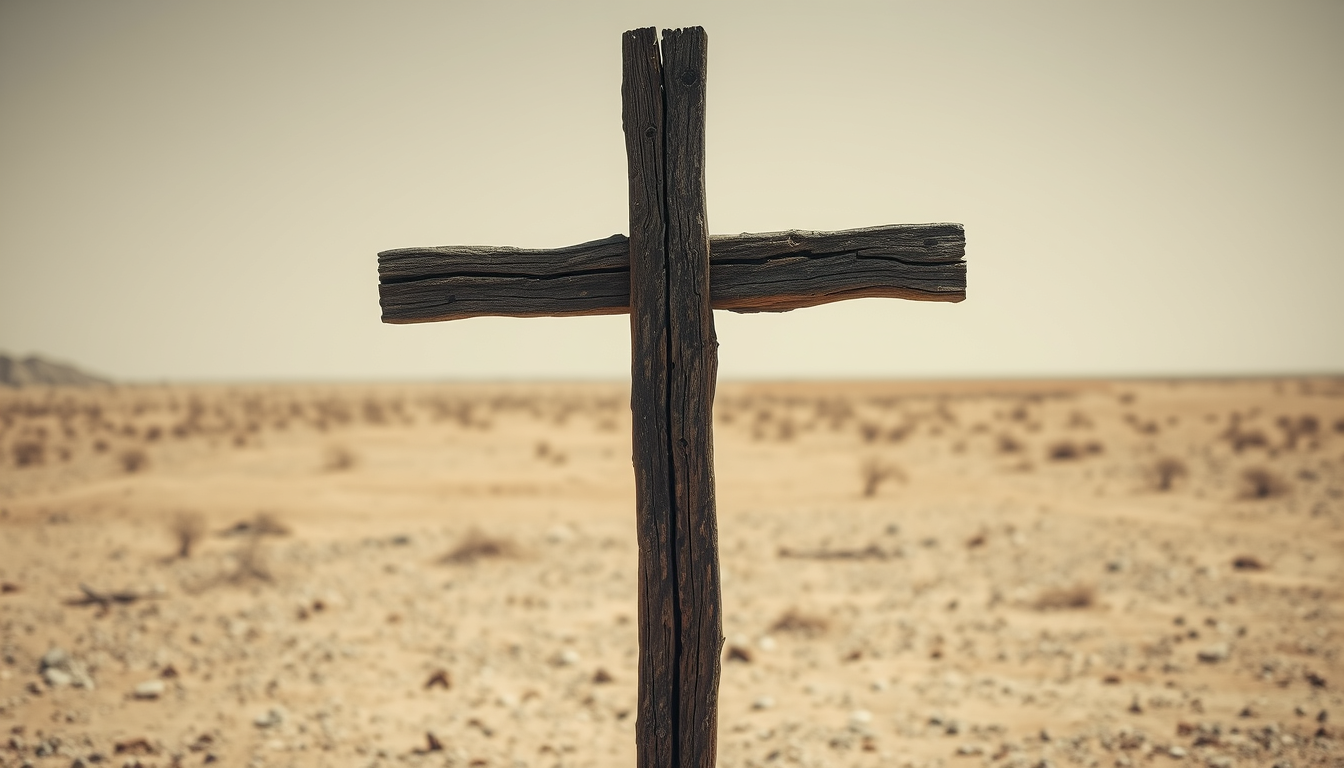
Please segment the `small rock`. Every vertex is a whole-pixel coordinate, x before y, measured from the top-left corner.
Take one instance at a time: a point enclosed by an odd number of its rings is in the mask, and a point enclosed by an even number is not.
[[[155,679],[143,682],[136,686],[133,692],[134,698],[142,700],[156,700],[162,696],[166,690],[166,685],[162,679]]]
[[[763,651],[768,652],[773,651],[777,645],[773,637],[767,635],[760,638],[757,643],[758,648]]]
[[[1184,748],[1178,745],[1174,745],[1168,748],[1168,754],[1173,758],[1181,759],[1186,756],[1187,752]]]
[[[86,666],[59,647],[53,647],[42,657],[39,667],[39,671],[49,686],[54,687],[69,685],[92,690],[95,686]]]
[[[978,744],[973,744],[965,743],[958,746],[955,754],[962,756],[969,756],[982,754],[984,752],[984,748]]]
[[[42,671],[43,678],[49,686],[54,687],[66,686],[72,684],[73,680],[70,674],[56,667],[50,667]]]
[[[729,645],[726,652],[726,660],[732,662],[750,663],[752,660],[752,655],[750,649],[739,645]]]
[[[254,724],[260,728],[270,728],[279,726],[284,722],[285,716],[285,712],[283,708],[279,707],[273,707],[263,713],[258,715],[254,718]]]
[[[763,710],[772,708],[775,704],[773,697],[767,696],[761,696],[753,701],[752,708],[756,710]]]
[[[439,669],[431,674],[424,686],[427,689],[438,687],[448,690],[452,688],[452,683],[450,673],[445,669]]]
[[[849,715],[848,722],[851,730],[861,730],[867,727],[872,721],[872,713],[866,710],[861,709],[852,711]]]
[[[577,664],[581,659],[580,655],[572,649],[564,649],[555,656],[553,661],[556,666],[571,666]]]
[[[614,682],[614,677],[605,669],[599,667],[594,673],[591,681],[595,684],[605,684]]]
[[[1230,654],[1230,646],[1224,642],[1220,642],[1205,647],[1199,650],[1197,654],[1198,660],[1205,663],[1217,663],[1226,660]]]
[[[41,659],[41,666],[43,669],[50,668],[62,667],[67,665],[70,657],[62,648],[53,646]]]

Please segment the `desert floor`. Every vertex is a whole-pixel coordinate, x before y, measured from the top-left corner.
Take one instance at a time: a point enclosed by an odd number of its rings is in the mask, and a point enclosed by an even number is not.
[[[185,386],[10,390],[0,403],[0,766],[632,766],[634,755],[636,561],[628,393],[620,384]],[[1186,381],[721,384],[716,405],[716,467],[726,643],[718,720],[721,766],[1344,765],[1344,378]]]

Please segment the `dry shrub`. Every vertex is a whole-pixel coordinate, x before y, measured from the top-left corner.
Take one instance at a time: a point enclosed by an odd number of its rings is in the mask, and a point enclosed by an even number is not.
[[[1239,498],[1251,500],[1261,500],[1275,498],[1288,494],[1289,486],[1280,476],[1265,468],[1259,467],[1250,467],[1243,470],[1240,476],[1241,487],[1238,493]]]
[[[123,451],[118,455],[118,460],[123,470],[128,474],[133,474],[147,468],[149,461],[148,456],[144,451],[137,448],[132,448]]]
[[[1077,584],[1067,587],[1052,587],[1043,589],[1033,603],[1033,607],[1038,610],[1053,610],[1084,609],[1092,607],[1096,602],[1096,595],[1095,588],[1090,585],[1082,584]]]
[[[471,564],[483,559],[512,558],[520,556],[520,548],[511,538],[491,537],[476,529],[471,529],[452,550],[439,560],[444,564]]]
[[[45,462],[45,447],[43,443],[34,441],[17,442],[13,447],[14,462],[17,467],[24,467],[39,466]]]
[[[907,477],[903,470],[897,465],[874,458],[865,462],[861,469],[863,481],[863,488],[862,493],[864,497],[872,497],[876,495],[881,484],[889,480],[896,480],[900,482],[905,482]]]
[[[242,520],[220,532],[219,536],[247,536],[251,537],[274,536],[284,536],[291,533],[291,529],[271,513],[263,511],[258,513],[250,520]]]
[[[351,470],[357,463],[357,457],[351,450],[342,445],[332,445],[327,448],[324,455],[323,466],[324,471],[335,472]]]
[[[771,631],[813,637],[820,636],[829,630],[830,622],[826,617],[801,612],[795,608],[790,608],[781,615],[770,627]]]
[[[189,558],[196,543],[204,536],[206,529],[204,518],[198,513],[190,512],[180,512],[174,516],[170,526],[170,531],[177,545],[176,557],[182,559]]]
[[[998,436],[997,448],[1000,453],[1007,454],[1012,454],[1022,451],[1024,446],[1017,438],[1010,434],[1005,433]]]
[[[1047,451],[1047,458],[1052,461],[1067,461],[1080,459],[1085,456],[1099,454],[1104,450],[1101,443],[1095,441],[1079,444],[1066,440],[1052,444]]]
[[[1266,569],[1267,565],[1256,556],[1247,554],[1236,556],[1232,561],[1232,565],[1235,570],[1242,571],[1261,571]]]
[[[274,582],[274,577],[267,563],[266,553],[262,545],[262,535],[254,535],[248,537],[233,553],[235,564],[234,570],[225,577],[226,582],[237,585],[255,581],[269,583]]]
[[[1153,489],[1162,492],[1171,490],[1177,482],[1188,476],[1188,469],[1185,463],[1178,458],[1172,457],[1164,457],[1157,460],[1148,472],[1150,484]]]
[[[1319,433],[1320,425],[1318,418],[1313,415],[1307,414],[1295,418],[1287,416],[1280,416],[1276,421],[1277,426],[1285,433],[1284,448],[1288,450],[1296,449],[1299,440],[1313,438]]]

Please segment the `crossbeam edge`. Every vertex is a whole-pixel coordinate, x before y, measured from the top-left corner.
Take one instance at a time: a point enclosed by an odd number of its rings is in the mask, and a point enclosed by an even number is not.
[[[780,312],[854,298],[877,297],[950,302],[964,301],[966,294],[965,236],[960,223],[883,226],[830,232],[798,231],[709,237],[711,306],[738,312]],[[628,237],[615,235],[608,238],[556,249],[473,246],[424,247],[389,250],[378,254],[382,319],[385,323],[406,324],[489,316],[537,317],[621,314],[629,312],[630,270]]]

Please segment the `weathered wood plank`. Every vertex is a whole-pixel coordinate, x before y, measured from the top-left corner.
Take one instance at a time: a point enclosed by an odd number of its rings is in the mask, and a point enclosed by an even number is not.
[[[883,297],[956,302],[965,299],[966,277],[964,230],[959,223],[885,226],[832,232],[793,231],[710,237],[711,300],[713,308],[740,311],[786,311],[850,298]],[[630,276],[627,238],[617,234],[605,239],[559,249],[472,247],[408,248],[379,253],[380,295],[385,323],[416,323],[489,315],[529,317],[616,314],[628,312]]]
[[[636,494],[636,529],[639,552],[638,617],[639,639],[639,683],[636,726],[637,765],[641,768],[670,768],[676,765],[677,635],[671,465],[668,424],[668,336],[662,71],[654,28],[627,31],[622,38],[623,68],[622,115],[628,162],[630,233],[628,270],[623,283],[630,301],[632,352],[631,406],[633,423],[632,449]]]
[[[669,412],[674,506],[675,569],[679,644],[677,685],[678,727],[675,767],[712,768],[716,762],[718,692],[723,638],[713,464],[712,410],[717,370],[717,346],[710,300],[710,251],[704,186],[707,36],[701,27],[663,31],[668,310],[669,324]]]

